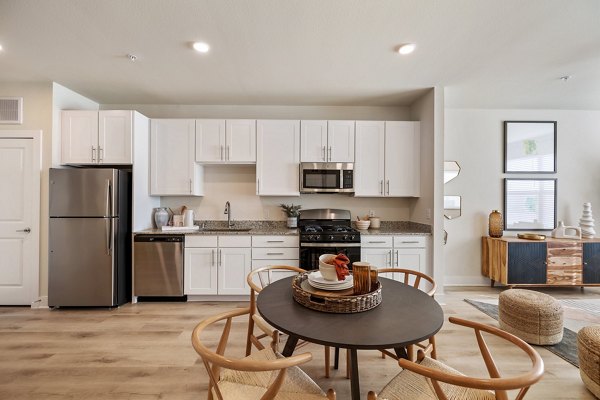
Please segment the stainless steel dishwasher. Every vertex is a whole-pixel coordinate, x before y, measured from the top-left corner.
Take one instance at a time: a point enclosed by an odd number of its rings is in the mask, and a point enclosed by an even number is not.
[[[163,235],[139,234],[134,237],[134,259],[133,296],[184,296],[183,283],[184,247],[184,235]]]

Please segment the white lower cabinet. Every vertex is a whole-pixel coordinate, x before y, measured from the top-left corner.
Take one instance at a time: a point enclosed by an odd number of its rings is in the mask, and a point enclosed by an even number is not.
[[[265,267],[281,265],[288,266],[299,267],[299,236],[286,235],[260,236],[257,235],[252,237],[252,269],[254,270]],[[271,282],[287,277],[295,275],[295,272],[279,271],[273,271],[271,274]]]
[[[361,238],[361,261],[365,261],[378,268],[397,268],[406,269],[428,273],[427,260],[427,238],[423,236],[393,236],[363,235]],[[388,273],[381,276],[398,280],[403,280],[401,274],[394,273],[390,274]]]
[[[184,294],[189,295],[248,295],[250,290],[245,279],[251,270],[251,237],[238,235],[223,236],[186,235],[184,269],[185,267]]]

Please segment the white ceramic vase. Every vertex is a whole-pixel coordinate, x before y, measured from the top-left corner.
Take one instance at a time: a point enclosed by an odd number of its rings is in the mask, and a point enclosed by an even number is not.
[[[591,208],[591,203],[583,203],[583,211],[582,216],[580,219],[579,224],[581,228],[581,234],[583,238],[593,238],[596,233],[594,227],[594,221]]]
[[[297,228],[297,217],[288,217],[287,220],[287,227],[290,228]]]

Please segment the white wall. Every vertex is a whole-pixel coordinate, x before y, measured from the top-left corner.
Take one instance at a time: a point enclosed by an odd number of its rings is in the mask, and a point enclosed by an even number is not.
[[[444,249],[446,274],[446,284],[454,285],[489,284],[489,280],[481,277],[481,236],[487,235],[488,214],[494,209],[503,210],[503,177],[536,177],[529,174],[503,174],[503,120],[516,120],[557,121],[557,174],[545,174],[536,176],[557,178],[557,220],[564,220],[566,225],[577,225],[581,215],[583,202],[591,202],[598,222],[600,214],[600,111],[544,110],[445,109],[445,160],[456,160],[461,166],[460,175],[445,185],[445,194],[462,196],[462,217],[452,220],[446,220],[445,225],[448,235],[448,242]],[[505,236],[516,236],[516,232],[506,231]]]
[[[170,207],[174,210],[184,205],[194,209],[197,219],[227,219],[223,213],[225,202],[231,201],[234,219],[243,220],[284,220],[285,218],[279,207],[279,203],[288,203],[301,204],[304,209],[325,207],[348,209],[355,215],[366,215],[369,210],[374,210],[377,215],[386,220],[408,220],[410,216],[410,208],[415,199],[382,199],[356,198],[345,195],[301,195],[301,197],[256,197],[256,179],[254,166],[205,166],[205,197],[162,197],[161,205]],[[339,119],[362,120],[410,120],[410,110],[406,107],[285,106],[219,106],[197,105],[152,105],[138,104],[132,105],[112,104],[100,106],[104,109],[135,109],[150,118],[228,118],[273,119]]]

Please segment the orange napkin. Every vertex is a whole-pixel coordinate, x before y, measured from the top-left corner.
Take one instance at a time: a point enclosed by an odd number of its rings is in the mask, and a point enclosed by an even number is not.
[[[347,265],[350,261],[347,256],[341,253],[340,252],[333,260],[333,262],[336,268],[336,272],[338,280],[339,281],[345,280],[345,276],[349,276],[349,270],[347,266]]]

